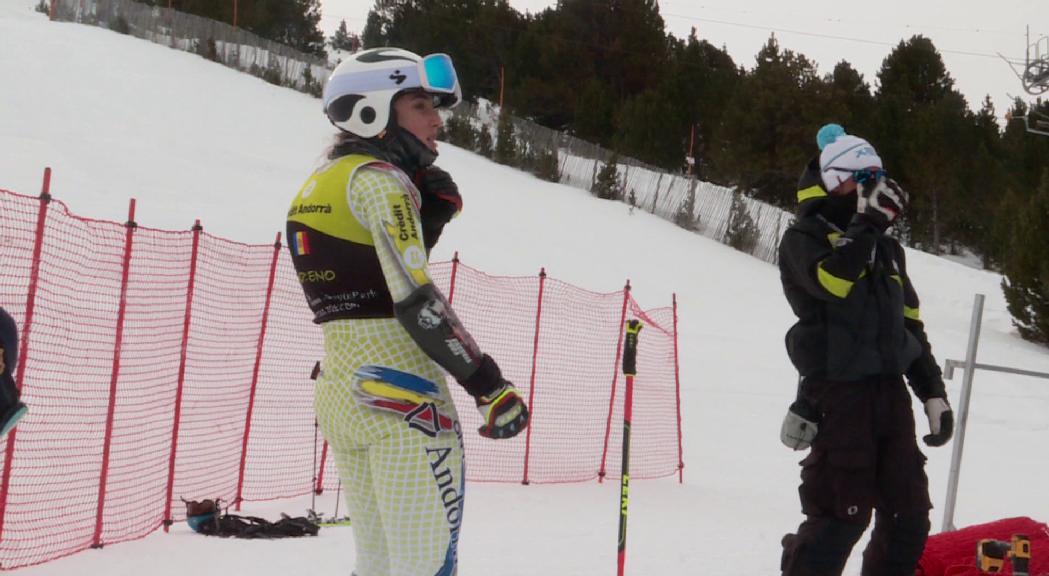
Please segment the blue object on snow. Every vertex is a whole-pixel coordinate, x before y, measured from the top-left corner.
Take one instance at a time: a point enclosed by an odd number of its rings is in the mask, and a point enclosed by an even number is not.
[[[206,523],[212,521],[215,517],[215,512],[208,512],[210,513],[192,516],[187,516],[186,520],[191,529],[196,532],[201,533],[205,524]]]
[[[834,123],[829,123],[820,128],[817,134],[817,142],[818,148],[822,151],[828,144],[832,143],[840,136],[845,135],[845,130],[841,125]]]

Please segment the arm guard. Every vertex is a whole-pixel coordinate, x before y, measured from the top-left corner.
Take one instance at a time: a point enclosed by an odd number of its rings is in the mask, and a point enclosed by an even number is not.
[[[504,383],[499,368],[491,358],[481,353],[477,345],[455,315],[443,294],[433,285],[429,276],[426,252],[423,243],[417,206],[413,200],[411,185],[401,173],[378,170],[361,170],[352,186],[350,206],[359,205],[360,218],[368,223],[394,305],[394,314],[407,333],[423,352],[449,373],[474,397],[490,394]]]
[[[415,289],[408,297],[394,305],[396,317],[411,337],[424,352],[458,381],[470,395],[476,397],[491,393],[502,381],[501,371],[490,357],[482,353],[473,339],[463,326],[441,292],[431,284],[425,284]]]

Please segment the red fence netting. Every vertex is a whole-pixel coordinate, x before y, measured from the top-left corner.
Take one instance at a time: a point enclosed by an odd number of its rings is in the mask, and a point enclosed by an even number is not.
[[[198,227],[185,231],[154,230],[128,223],[93,220],[72,215],[63,203],[51,200],[46,191],[40,199],[0,190],[0,302],[23,327],[19,379],[30,413],[1,445],[4,466],[0,490],[0,567],[8,569],[44,562],[88,548],[138,538],[183,515],[179,497],[255,501],[302,495],[315,488],[335,488],[339,475],[313,425],[311,368],[323,355],[322,335],[308,310],[286,249],[276,245],[247,245],[208,235]],[[624,319],[637,316],[647,324],[640,342],[634,402],[631,473],[635,479],[666,476],[682,470],[676,336],[676,306],[642,311],[626,289],[602,295],[545,276],[493,277],[455,261],[431,264],[432,274],[482,348],[497,358],[504,373],[532,403],[530,432],[508,441],[489,442],[474,434],[465,434],[470,481],[541,483],[572,482],[619,475],[623,384],[618,365]],[[481,425],[473,403],[458,386],[451,386],[465,431]]]

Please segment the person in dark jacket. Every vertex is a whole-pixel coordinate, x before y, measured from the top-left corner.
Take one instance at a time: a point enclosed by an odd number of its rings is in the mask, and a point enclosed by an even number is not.
[[[18,339],[16,322],[10,314],[0,307],[0,438],[5,437],[9,431],[13,429],[18,422],[27,412],[27,407],[20,400],[20,394],[13,376],[17,365]]]
[[[784,536],[781,569],[785,576],[840,576],[853,547],[875,515],[872,538],[863,555],[862,576],[912,576],[930,528],[928,482],[924,469],[925,458],[918,448],[912,406],[903,376],[925,408],[931,433],[923,438],[929,446],[943,446],[952,436],[953,418],[941,375],[920,318],[918,297],[906,270],[905,253],[899,242],[886,233],[905,208],[908,196],[883,170],[881,158],[867,140],[846,134],[839,125],[827,125],[817,137],[822,153],[808,165],[799,182],[797,221],[783,234],[778,261],[785,295],[799,321],[786,334],[786,349],[800,376],[796,400],[791,404],[781,429],[781,441],[791,449],[812,449],[803,461],[799,491],[804,519],[796,533]]]

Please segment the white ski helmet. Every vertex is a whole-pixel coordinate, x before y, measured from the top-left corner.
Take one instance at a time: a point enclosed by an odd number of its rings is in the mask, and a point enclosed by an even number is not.
[[[441,107],[454,107],[461,99],[461,89],[450,57],[445,54],[433,54],[423,57],[404,49],[385,47],[358,52],[338,65],[329,77],[323,92],[324,111],[331,122],[340,129],[363,138],[377,137],[388,126],[394,98],[402,92],[420,89],[435,96],[435,103]]]

